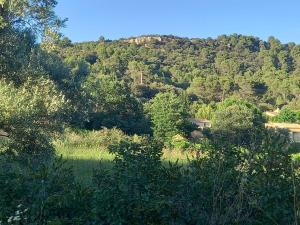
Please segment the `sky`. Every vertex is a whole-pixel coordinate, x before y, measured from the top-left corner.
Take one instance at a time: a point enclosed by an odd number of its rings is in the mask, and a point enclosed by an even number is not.
[[[75,42],[98,40],[100,36],[113,40],[121,38],[151,34],[169,35],[170,34],[182,37],[199,38],[216,37],[223,34],[241,34],[259,37],[266,41],[271,35],[277,38],[283,43],[294,42],[300,44],[300,0],[58,0],[56,12],[61,18],[68,18],[67,26],[61,32]]]

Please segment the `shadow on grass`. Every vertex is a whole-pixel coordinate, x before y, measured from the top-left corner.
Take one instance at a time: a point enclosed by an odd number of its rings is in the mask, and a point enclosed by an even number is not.
[[[77,180],[78,181],[83,184],[89,184],[92,182],[93,172],[93,171],[101,168],[110,170],[113,166],[113,162],[109,160],[106,160],[84,159],[64,158],[65,164],[67,167],[71,167]]]
[[[71,167],[75,176],[77,181],[83,184],[89,185],[92,182],[93,172],[98,169],[107,169],[108,171],[112,169],[113,167],[113,162],[112,160],[102,159],[99,160],[95,159],[80,159],[68,158],[64,158],[65,164],[67,167]],[[167,167],[168,165],[169,167],[169,163],[175,163],[174,160],[168,160],[164,159],[166,160],[162,160],[163,165]],[[179,164],[177,165],[183,166],[183,167],[187,165],[187,163],[188,162],[179,160],[177,163]]]
[[[100,150],[96,148],[76,147],[78,148],[62,146],[56,146],[56,155],[61,157],[66,161],[66,165],[72,168],[74,172],[76,179],[82,183],[90,184],[92,181],[93,171],[97,169],[102,168],[110,170],[113,166],[114,155],[109,153],[107,150]],[[162,158],[162,162],[165,166],[169,166],[169,162],[173,163],[177,162],[180,166],[185,166],[188,162],[187,158],[192,156],[190,153],[177,151],[164,151]]]

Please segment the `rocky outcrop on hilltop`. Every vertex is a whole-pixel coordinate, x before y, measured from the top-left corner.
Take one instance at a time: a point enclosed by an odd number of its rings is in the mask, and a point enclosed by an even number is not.
[[[138,45],[146,44],[150,42],[162,43],[170,41],[174,39],[182,39],[180,38],[175,36],[161,35],[163,36],[155,35],[150,35],[148,36],[133,37],[131,38],[125,39],[122,41],[129,43],[134,43]]]

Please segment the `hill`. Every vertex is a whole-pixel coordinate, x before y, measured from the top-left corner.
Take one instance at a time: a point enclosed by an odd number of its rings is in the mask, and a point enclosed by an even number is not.
[[[66,59],[72,57],[83,59],[90,64],[90,73],[96,76],[112,76],[125,81],[136,96],[143,99],[150,99],[158,92],[167,89],[185,90],[193,100],[200,100],[206,103],[212,102],[218,102],[229,96],[239,96],[264,108],[273,108],[289,105],[293,108],[299,108],[300,46],[293,43],[283,44],[274,37],[270,37],[268,41],[263,41],[256,37],[233,34],[229,36],[222,35],[215,39],[209,38],[205,39],[197,38],[190,39],[167,35],[163,36],[155,35],[148,35],[111,41],[102,38],[97,42],[75,43],[63,48],[59,55]]]

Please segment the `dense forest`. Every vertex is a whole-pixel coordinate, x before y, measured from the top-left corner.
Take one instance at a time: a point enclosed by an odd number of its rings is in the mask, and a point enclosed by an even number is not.
[[[142,103],[149,102],[157,93],[172,91],[186,96],[189,104],[194,106],[190,109],[191,116],[197,117],[197,107],[210,106],[215,109],[215,104],[229,97],[241,98],[254,104],[263,111],[272,110],[279,108],[288,108],[297,112],[299,108],[299,66],[300,46],[293,43],[281,44],[279,40],[271,36],[267,42],[254,37],[241,35],[221,36],[216,39],[190,39],[171,36],[159,36],[152,35],[111,41],[101,37],[96,42],[76,43],[72,44],[68,38],[52,40],[56,45],[55,51],[73,72],[79,81],[86,84],[93,83],[94,87],[96,81],[111,79],[122,84],[130,93]],[[88,126],[97,128],[103,125],[117,126],[122,128],[123,124],[104,123],[99,125],[99,118],[96,119],[98,124],[93,123],[95,119],[91,118]],[[199,117],[208,117],[200,113]]]
[[[84,60],[89,66],[89,72],[93,77],[112,76],[119,80],[124,80],[136,97],[150,100],[157,92],[171,89],[179,91],[186,91],[193,100],[199,100],[205,103],[219,102],[230,96],[236,96],[255,103],[263,109],[268,108],[280,107],[287,105],[297,108],[299,92],[299,58],[300,46],[293,43],[283,44],[273,36],[266,42],[251,36],[234,35],[228,36],[224,35],[214,39],[190,39],[171,36],[149,36],[113,41],[106,40],[101,37],[98,42],[60,44],[59,53],[66,62],[74,60]]]
[[[176,225],[230,225],[234,224],[261,225],[298,225],[300,221],[300,173],[299,146],[291,142],[287,130],[265,128],[265,123],[270,119],[263,112],[282,109],[275,121],[296,123],[300,121],[300,46],[293,43],[283,44],[272,36],[266,42],[256,37],[239,35],[222,35],[217,38],[184,38],[168,35],[148,35],[109,41],[101,36],[98,41],[74,43],[59,32],[66,22],[54,13],[56,0],[0,0],[0,224],[56,225],[60,224],[135,225],[147,224]],[[99,153],[104,149],[114,157],[107,167],[104,162],[99,162],[88,184],[79,181],[74,174],[74,168],[67,166],[64,158],[59,156],[55,143],[65,141],[69,136],[87,148],[97,146]],[[166,163],[162,158],[165,151],[188,153],[185,165],[176,161]],[[211,120],[212,128],[200,129],[193,123],[193,119],[206,119]]]

